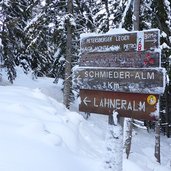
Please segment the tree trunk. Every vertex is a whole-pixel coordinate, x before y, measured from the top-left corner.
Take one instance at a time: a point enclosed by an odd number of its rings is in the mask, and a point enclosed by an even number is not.
[[[133,18],[133,22],[134,30],[139,30],[139,26],[140,20],[139,21],[140,7],[140,0],[134,0],[134,9]]]
[[[68,108],[70,107],[71,97],[71,88],[72,84],[71,71],[71,65],[72,49],[72,27],[70,21],[70,16],[72,15],[73,7],[73,2],[72,0],[68,0],[67,5],[68,15],[66,21],[67,32],[67,36],[66,53],[66,58],[65,69],[65,73],[64,90],[64,97],[63,101],[64,105]]]
[[[110,21],[109,20],[110,16],[108,4],[108,0],[105,0],[105,6],[107,15],[106,22],[107,25],[106,28],[107,29],[106,32],[109,31],[110,27],[109,23]]]

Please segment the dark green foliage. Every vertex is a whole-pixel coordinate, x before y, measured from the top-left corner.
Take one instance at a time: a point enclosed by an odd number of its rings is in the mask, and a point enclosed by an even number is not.
[[[9,79],[12,83],[15,78],[16,76],[15,66],[19,63],[17,62],[21,60],[20,59],[22,53],[23,47],[24,36],[23,32],[23,28],[25,25],[26,18],[26,14],[28,14],[26,11],[27,5],[24,1],[20,2],[18,2],[15,0],[12,1],[9,1],[8,4],[3,1],[1,2],[0,6],[2,10],[2,15],[1,19],[2,25],[0,34],[0,38],[2,42],[2,54],[4,62],[5,67],[6,66]],[[26,62],[23,66],[27,68],[27,63]],[[19,8],[22,6],[23,9]]]
[[[132,31],[133,29],[133,23],[132,19],[133,15],[133,4],[131,4],[128,10],[124,21],[123,28],[124,28],[129,31]]]
[[[168,71],[169,69],[169,63],[168,60],[170,55],[171,57],[171,39],[169,38],[171,35],[171,23],[169,23],[171,20],[169,17],[171,17],[171,8],[169,12],[169,9],[170,7],[167,6],[167,4],[165,4],[166,0],[165,1],[161,0],[153,0],[152,5],[151,3],[152,13],[156,15],[152,15],[152,27],[156,27],[160,29],[161,31],[161,36],[162,54],[162,64]],[[164,32],[164,37],[163,35]]]
[[[140,13],[140,30],[145,30],[149,29],[156,28],[160,29],[161,33],[160,42],[162,50],[162,56],[161,58],[162,62],[162,66],[166,68],[169,74],[171,75],[171,70],[169,64],[169,58],[171,55],[171,18],[170,20],[171,14],[171,1],[170,4],[165,4],[170,2],[167,0],[141,0]],[[131,5],[129,9],[125,18],[125,20],[124,27],[129,30],[133,29],[132,24],[132,16],[133,6]]]

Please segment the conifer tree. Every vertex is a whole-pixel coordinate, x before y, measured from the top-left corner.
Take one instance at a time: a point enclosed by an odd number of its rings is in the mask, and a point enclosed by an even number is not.
[[[171,41],[170,37],[171,33],[171,3],[167,0],[150,0],[152,1],[146,0],[141,0],[140,3],[140,30],[145,30],[149,29],[156,28],[160,29],[161,33],[160,40],[161,40],[160,44],[162,49],[162,66],[164,66],[169,72],[169,56],[171,56]],[[129,30],[131,30],[132,26],[132,21],[133,15],[131,11],[132,11],[132,4],[129,9],[125,18],[125,20],[124,27]]]
[[[15,79],[16,75],[15,66],[21,64],[22,64],[25,69],[27,69],[28,65],[27,61],[22,57],[24,46],[25,37],[23,33],[23,29],[26,23],[27,17],[28,14],[26,10],[28,2],[24,1],[19,1],[15,0],[13,1],[3,1],[1,2],[2,14],[3,17],[1,19],[2,24],[2,28],[0,31],[0,36],[2,43],[2,54],[4,62],[5,67],[6,65],[8,75],[11,82]]]
[[[118,28],[120,24],[122,17],[122,15],[124,11],[126,6],[127,0],[121,0],[123,1],[117,0],[101,0],[96,2],[96,11],[97,9],[95,16],[95,21],[97,26],[98,32],[106,32],[110,30],[108,29]]]

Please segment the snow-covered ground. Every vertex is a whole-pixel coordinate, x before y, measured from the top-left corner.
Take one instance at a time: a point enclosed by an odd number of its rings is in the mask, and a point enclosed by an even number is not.
[[[60,79],[58,84],[53,84],[53,79],[47,78],[40,78],[36,80],[32,80],[31,75],[27,76],[21,73],[20,73],[13,85],[4,83],[0,87],[0,170],[3,171],[103,171],[110,170],[105,167],[105,161],[107,160],[106,149],[106,138],[108,125],[107,123],[108,119],[107,116],[99,115],[91,115],[87,121],[78,112],[78,102],[75,102],[72,106],[72,111],[67,110],[62,103],[62,94],[61,90],[62,82]],[[124,158],[123,163],[123,171],[171,171],[171,139],[161,135],[161,164],[157,163],[154,157],[154,131],[152,130],[148,134],[146,130],[135,128],[133,134],[133,142],[130,156],[128,160]]]

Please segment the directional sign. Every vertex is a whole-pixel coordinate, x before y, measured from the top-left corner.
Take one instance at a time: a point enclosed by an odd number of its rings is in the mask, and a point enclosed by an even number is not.
[[[160,31],[158,30],[153,31],[155,30],[147,30],[149,31],[144,31],[144,49],[147,49],[152,48],[156,46],[156,48],[158,48],[160,44],[160,40],[159,39],[160,35]]]
[[[121,117],[127,117],[137,119],[151,120],[156,119],[158,112],[159,105],[158,100],[159,100],[159,96],[155,94],[145,94],[131,93],[127,93],[111,92],[105,91],[85,90],[81,89],[80,92],[81,102],[79,106],[79,110],[83,112],[95,113],[108,115],[113,114],[114,111],[117,111]]]
[[[74,71],[74,77],[75,75],[74,82],[76,82],[75,86],[76,85],[78,86],[82,89],[102,90],[120,92],[148,93],[152,93],[159,94],[164,92],[164,87],[165,83],[164,81],[165,75],[165,71],[163,68],[159,68],[153,69],[155,68],[145,69],[135,69],[127,68],[123,69],[119,68],[105,68],[99,67],[95,68],[91,67],[80,67]]]
[[[135,32],[131,32],[120,34],[108,34],[95,36],[83,37],[81,40],[81,53],[100,52],[111,52],[136,51],[142,51],[147,50],[154,49],[159,47],[159,31],[158,29],[154,29],[154,30],[143,31]]]
[[[158,52],[149,52],[142,51],[138,52],[110,52],[92,53],[86,53],[82,54],[80,59],[79,64],[80,66],[99,67],[121,67],[126,68],[124,67],[140,68],[159,67],[160,65],[160,53]]]

